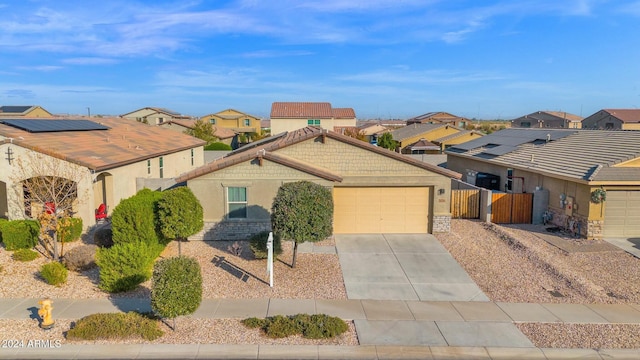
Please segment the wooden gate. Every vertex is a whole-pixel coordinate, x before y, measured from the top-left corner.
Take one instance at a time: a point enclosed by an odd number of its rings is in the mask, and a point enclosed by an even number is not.
[[[532,215],[533,193],[520,193],[516,194],[512,193],[492,193],[491,220],[494,223],[532,223]]]
[[[455,218],[476,219],[480,217],[480,190],[470,189],[465,190],[452,190],[451,209],[452,217]]]

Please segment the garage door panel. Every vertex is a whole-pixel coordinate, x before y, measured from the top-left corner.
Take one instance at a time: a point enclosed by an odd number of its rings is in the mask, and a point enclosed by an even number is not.
[[[605,202],[604,237],[633,237],[640,236],[640,191],[607,191],[607,198]]]
[[[427,233],[429,220],[430,189],[426,187],[414,188],[395,188],[391,187],[373,188],[334,188],[334,233]]]

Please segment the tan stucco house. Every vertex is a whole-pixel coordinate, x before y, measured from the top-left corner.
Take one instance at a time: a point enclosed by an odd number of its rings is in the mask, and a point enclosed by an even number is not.
[[[270,120],[271,134],[275,135],[283,132],[292,131],[309,126],[315,126],[333,131],[337,127],[356,127],[356,112],[351,108],[333,108],[331,104],[327,102],[274,102],[271,107]]]
[[[481,132],[470,130],[466,130],[449,124],[431,123],[412,123],[391,132],[393,139],[398,142],[398,146],[396,150],[404,154],[418,154],[429,153],[424,151],[424,143],[428,142],[439,147],[439,150],[428,150],[431,152],[440,153],[451,146],[463,143],[484,136]]]
[[[187,115],[183,115],[179,113],[165,108],[153,107],[145,107],[119,116],[127,119],[135,120],[139,122],[151,125],[157,125],[174,120],[189,120],[193,118]]]
[[[14,117],[21,118],[50,118],[55,117],[49,112],[40,106],[30,105],[25,106],[0,106],[0,118],[10,118]]]
[[[201,120],[209,122],[216,128],[223,128],[231,130],[237,133],[261,133],[261,119],[255,116],[251,115],[232,109],[227,109],[216,113],[203,116]]]
[[[451,148],[447,151],[447,168],[463,174],[463,180],[470,182],[469,178],[476,178],[479,172],[499,177],[499,192],[534,193],[533,203],[538,212],[534,212],[533,217],[541,217],[546,210],[552,214],[552,223],[592,239],[640,236],[640,132],[628,131],[537,129],[506,129]],[[597,201],[598,196],[604,193],[606,197],[605,201]]]
[[[132,196],[148,181],[162,179],[173,184],[173,178],[203,165],[203,141],[190,136],[173,132],[157,127],[115,118],[85,119],[41,119],[0,120],[0,152],[4,155],[0,165],[0,217],[19,219],[33,213],[22,200],[22,176],[29,173],[30,167],[26,164],[34,159],[52,164],[51,168],[62,171],[51,176],[59,176],[66,169],[75,169],[77,175],[78,198],[75,207],[76,216],[82,217],[85,227],[95,223],[95,211],[101,203],[105,203],[109,212],[123,199]]]
[[[640,109],[603,109],[591,115],[583,120],[582,124],[585,129],[625,130],[640,130]]]
[[[516,128],[581,128],[583,119],[581,116],[565,112],[557,111],[537,111],[511,120],[511,127]]]
[[[173,121],[164,122],[158,125],[161,127],[173,131],[184,133],[186,131],[194,128],[196,120],[171,120]],[[231,145],[233,140],[237,133],[233,130],[212,125],[212,133],[218,140],[218,141],[226,144]]]
[[[176,178],[176,183],[185,183],[199,199],[204,209],[205,230],[193,239],[233,240],[246,238],[260,231],[270,229],[270,212],[273,200],[280,186],[285,183],[302,180],[312,181],[332,189],[334,202],[334,233],[425,233],[449,231],[450,223],[451,178],[460,178],[460,174],[398,154],[353,138],[317,127],[306,127],[294,131],[282,133],[247,145],[223,157]]]
[[[445,112],[430,112],[409,119],[406,121],[407,125],[414,124],[446,124],[450,125],[464,129],[467,125],[471,124],[471,120],[467,119],[467,118],[455,115]]]

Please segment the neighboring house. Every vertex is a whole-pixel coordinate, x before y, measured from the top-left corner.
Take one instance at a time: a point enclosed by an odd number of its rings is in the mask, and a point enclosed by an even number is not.
[[[398,147],[396,150],[404,154],[416,154],[429,153],[440,153],[450,146],[472,140],[484,135],[480,132],[476,131],[470,131],[446,124],[414,123],[398,129],[391,132],[393,139],[398,142]],[[439,151],[434,148],[425,149],[424,145],[426,141],[439,147]]]
[[[39,106],[33,106],[0,106],[0,118],[16,117],[23,118],[51,118],[54,116],[43,108]]]
[[[640,131],[623,131],[551,129],[506,129],[451,148],[447,152],[447,168],[463,174],[463,180],[473,183],[479,174],[495,176],[498,180],[499,191],[534,194],[534,219],[542,217],[544,210],[553,214],[552,222],[561,227],[577,231],[588,238],[619,237],[640,237]],[[592,201],[592,195],[601,189],[606,191],[606,200],[600,203]]]
[[[332,108],[331,104],[327,102],[274,102],[271,109],[270,118],[271,134],[275,135],[288,131],[292,131],[309,126],[316,126],[333,131],[335,127],[352,127],[356,126],[356,118],[355,111],[351,108]]]
[[[184,133],[188,130],[194,128],[194,124],[196,120],[172,120],[158,125],[163,128],[178,132]],[[231,145],[233,138],[237,135],[236,132],[230,129],[217,127],[218,126],[212,126],[213,131],[213,135],[218,139],[218,141],[226,144]]]
[[[514,128],[581,128],[582,124],[583,118],[577,115],[564,112],[554,111],[539,111],[511,120],[511,127]]]
[[[199,119],[209,122],[217,128],[223,128],[231,130],[237,133],[254,133],[261,134],[261,119],[255,116],[251,115],[232,109],[228,109],[217,113],[206,115]]]
[[[407,125],[414,124],[446,124],[450,125],[464,129],[467,125],[471,124],[471,120],[445,112],[430,112],[425,114],[424,114],[411,118],[406,121]]]
[[[39,154],[62,170],[68,168],[78,168],[84,178],[77,183],[78,193],[76,216],[82,217],[85,227],[95,223],[95,211],[101,203],[106,204],[109,212],[123,199],[132,196],[148,181],[173,183],[173,178],[204,164],[203,141],[190,136],[134,122],[124,122],[118,118],[92,118],[79,120],[61,119],[36,120],[32,119],[0,119],[0,152],[3,156],[0,166],[0,217],[15,219],[23,218],[28,214],[35,215],[29,205],[24,203],[21,182],[25,179],[18,179],[21,164]],[[24,164],[21,168],[27,172],[34,171]]]
[[[193,118],[191,116],[183,115],[174,111],[168,109],[155,107],[147,107],[125,114],[119,116],[122,118],[124,118],[138,121],[139,122],[151,125],[157,125],[161,124],[165,122],[176,120],[190,120]]]
[[[582,123],[583,128],[590,129],[628,130],[640,130],[640,109],[603,109],[584,119]]]
[[[303,180],[311,181],[332,189],[334,204],[333,233],[425,233],[450,231],[450,218],[451,178],[461,178],[458,173],[413,159],[344,135],[316,127],[306,127],[298,130],[269,137],[245,146],[225,156],[177,178],[176,182],[181,183],[185,182],[199,199],[204,209],[205,230],[193,238],[223,240],[244,239],[260,231],[270,229],[270,212],[273,200],[282,183]]]
[[[377,145],[377,141],[378,137],[387,132],[391,131],[389,128],[383,125],[379,122],[366,122],[357,126],[358,131],[362,132],[365,137],[366,141],[372,144]]]

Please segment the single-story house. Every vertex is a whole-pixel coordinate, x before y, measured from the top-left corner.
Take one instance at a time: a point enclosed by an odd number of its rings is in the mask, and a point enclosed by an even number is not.
[[[204,209],[205,230],[192,238],[220,240],[244,239],[260,231],[270,229],[270,213],[273,200],[280,186],[288,182],[306,180],[320,184],[332,189],[334,204],[334,233],[428,233],[450,231],[450,217],[451,179],[462,177],[458,173],[413,159],[344,135],[316,127],[306,127],[301,129],[275,135],[247,145],[223,157],[176,178],[176,183],[186,183],[200,201]]]
[[[40,106],[34,105],[29,105],[25,106],[0,106],[0,118],[50,118],[54,117],[52,114]]]
[[[511,120],[511,127],[516,128],[581,128],[583,119],[581,116],[559,111],[539,111],[522,116],[515,119]]]
[[[422,141],[426,141],[438,146],[440,154],[444,150],[453,145],[463,143],[477,138],[483,136],[483,133],[473,130],[466,130],[452,125],[436,123],[435,124],[427,123],[414,123],[398,129],[391,132],[393,139],[398,142],[398,146],[396,150],[404,154],[419,154],[424,153],[422,149],[413,148],[415,145]]]
[[[463,174],[463,181],[472,182],[479,174],[495,176],[498,180],[498,191],[518,193],[534,193],[534,206],[540,210],[532,216],[542,217],[544,210],[552,214],[552,222],[563,228],[573,226],[572,231],[579,232],[584,237],[597,239],[611,237],[640,237],[640,131],[622,131],[559,129],[505,129],[472,141],[451,147],[447,152],[447,168]]]
[[[275,135],[283,132],[292,131],[309,126],[316,126],[333,131],[335,127],[352,127],[356,126],[356,116],[355,111],[351,108],[333,108],[329,102],[273,102],[271,109],[270,118],[271,134]]]
[[[4,155],[0,165],[0,217],[18,219],[36,215],[31,207],[38,204],[25,203],[22,182],[33,176],[42,175],[37,166],[29,165],[33,161],[49,165],[44,169],[53,172],[49,176],[63,177],[74,182],[77,188],[77,196],[74,207],[75,216],[81,217],[85,226],[95,224],[95,211],[101,204],[105,204],[109,213],[122,199],[132,196],[145,184],[153,180],[173,183],[173,178],[204,165],[203,141],[190,136],[135,122],[124,121],[118,118],[92,118],[87,119],[0,119],[0,152]],[[65,177],[73,169],[74,178]]]
[[[595,113],[584,119],[582,123],[583,128],[590,129],[621,130],[640,130],[640,109],[603,109]]]

